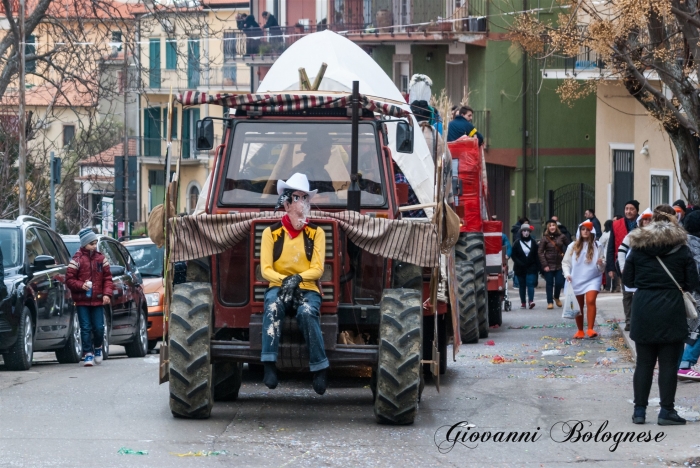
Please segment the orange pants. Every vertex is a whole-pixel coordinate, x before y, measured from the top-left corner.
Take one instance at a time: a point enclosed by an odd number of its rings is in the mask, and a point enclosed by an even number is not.
[[[579,304],[581,312],[575,319],[579,331],[583,331],[583,318],[584,300],[587,307],[587,317],[588,329],[592,330],[594,327],[596,315],[596,299],[599,291],[589,291],[582,295],[577,295],[576,298]]]

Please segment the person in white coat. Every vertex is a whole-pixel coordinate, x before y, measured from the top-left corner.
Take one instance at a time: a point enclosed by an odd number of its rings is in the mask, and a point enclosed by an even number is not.
[[[592,222],[587,221],[579,225],[576,241],[569,244],[562,263],[563,272],[578,301],[581,312],[575,319],[578,330],[573,337],[577,339],[598,337],[594,329],[596,314],[596,300],[600,289],[601,277],[605,267],[603,259],[603,254],[598,243],[595,239],[595,230]],[[583,329],[583,316],[584,302],[587,308],[587,318],[588,328],[585,335]]]

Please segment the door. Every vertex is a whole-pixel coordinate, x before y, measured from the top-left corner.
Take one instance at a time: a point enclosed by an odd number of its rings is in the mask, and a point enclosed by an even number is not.
[[[453,104],[457,105],[463,101],[465,97],[467,84],[467,54],[462,55],[448,54],[446,58],[446,90],[449,97]]]
[[[129,262],[131,259],[127,251],[125,256],[125,249],[118,243],[114,241],[110,241],[110,246],[119,265],[124,267],[125,271],[123,278],[125,300],[128,311],[128,322],[132,334],[137,324],[137,299],[136,289],[138,286],[138,282],[135,276],[136,269],[133,265],[133,261]]]
[[[111,302],[112,318],[112,336],[117,336],[129,333],[129,301],[126,293],[125,274],[113,276],[113,293]],[[98,249],[107,259],[111,266],[124,266],[119,263],[119,256],[117,256],[109,241],[104,238],[98,244]]]
[[[62,282],[64,287],[64,299],[62,315],[69,324],[70,322],[70,318],[73,313],[78,313],[70,291],[65,284],[65,278],[67,273],[67,266],[71,258],[71,255],[61,237],[55,231],[48,231],[49,234],[54,244],[61,259],[60,263],[64,265],[66,268],[61,270],[58,280]]]
[[[45,252],[56,260],[56,266],[40,273],[40,275],[46,275],[50,277],[49,302],[52,332],[56,338],[64,339],[68,337],[70,332],[71,314],[71,310],[67,308],[68,303],[66,300],[68,290],[65,283],[66,275],[67,262],[62,254],[57,247],[50,234],[47,230],[40,228],[35,229],[44,247]]]
[[[188,86],[189,89],[194,89],[198,87],[200,83],[200,63],[199,42],[198,38],[188,40],[187,62],[188,66],[187,68]]]
[[[144,109],[144,156],[161,156],[161,136],[160,132],[161,112],[161,107],[152,107]]]
[[[159,89],[161,86],[161,40],[158,38],[151,38],[149,46],[149,87],[152,88]]]
[[[57,338],[57,334],[53,320],[53,315],[56,299],[56,294],[55,289],[50,296],[53,278],[51,274],[45,274],[36,272],[28,283],[28,287],[33,291],[37,308],[35,341],[38,348],[50,345],[49,340]],[[35,258],[41,255],[48,255],[48,253],[44,248],[36,231],[34,228],[28,228],[25,234],[25,243],[26,261],[29,265],[33,265]]]
[[[634,188],[633,184],[634,176],[634,150],[623,150],[613,149],[613,215],[624,215],[624,208],[626,202],[634,198]]]

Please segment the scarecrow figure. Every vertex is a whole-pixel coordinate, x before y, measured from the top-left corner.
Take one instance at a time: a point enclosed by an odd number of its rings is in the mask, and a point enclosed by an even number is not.
[[[278,180],[277,191],[280,196],[275,210],[283,206],[286,213],[281,221],[265,229],[262,234],[261,253],[261,274],[270,283],[264,299],[263,331],[261,361],[264,366],[264,382],[268,388],[273,389],[278,385],[276,363],[281,333],[281,325],[286,315],[295,316],[309,350],[309,366],[313,376],[313,387],[317,394],[325,394],[329,363],[326,357],[320,323],[320,313],[321,299],[319,282],[324,270],[325,246],[325,235],[324,230],[307,221],[310,211],[310,201],[318,190],[310,190],[307,175],[296,173],[286,181]]]

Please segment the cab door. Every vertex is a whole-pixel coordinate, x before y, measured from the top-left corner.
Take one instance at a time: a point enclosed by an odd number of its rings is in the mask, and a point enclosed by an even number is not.
[[[55,300],[52,299],[53,309],[51,313],[52,321],[52,326],[55,330],[57,338],[65,339],[69,337],[70,329],[72,308],[69,306],[71,301],[66,299],[70,297],[68,289],[65,283],[66,279],[67,267],[68,261],[64,252],[59,247],[54,240],[52,233],[45,229],[37,227],[36,231],[40,238],[47,254],[51,256],[55,259],[56,267],[44,272],[51,275],[51,290],[49,294],[54,296]],[[60,247],[65,248],[61,242]]]
[[[54,321],[57,298],[57,292],[53,284],[55,277],[51,269],[38,272],[33,272],[32,278],[27,285],[33,292],[37,309],[35,330],[35,344],[38,349],[50,345],[50,340],[56,339],[58,335]],[[34,260],[41,255],[50,255],[50,253],[45,249],[35,228],[28,228],[25,232],[25,257],[29,268],[33,268]]]

